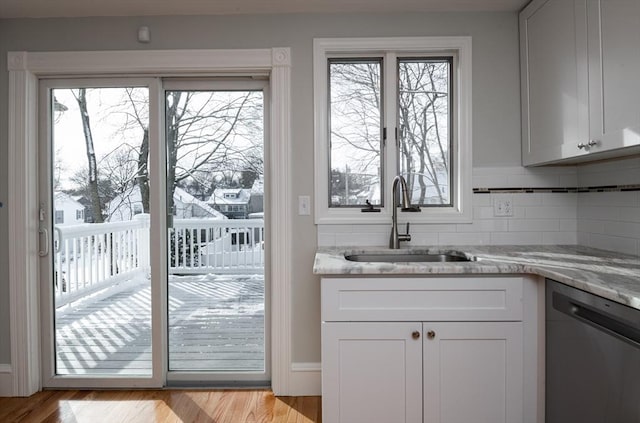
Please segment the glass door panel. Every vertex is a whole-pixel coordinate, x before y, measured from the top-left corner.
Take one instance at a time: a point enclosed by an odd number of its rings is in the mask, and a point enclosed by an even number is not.
[[[264,197],[264,90],[186,90],[165,88],[167,161],[168,249],[168,363],[170,372],[222,373],[225,380],[237,380],[240,374],[265,374],[266,370]]]
[[[150,376],[152,372],[151,345],[151,298],[149,252],[149,185],[148,181],[149,121],[149,90],[145,87],[93,87],[80,86],[71,88],[52,88],[48,98],[50,110],[50,142],[51,172],[49,189],[51,202],[49,209],[52,222],[52,273],[50,280],[53,302],[54,375],[111,376]]]

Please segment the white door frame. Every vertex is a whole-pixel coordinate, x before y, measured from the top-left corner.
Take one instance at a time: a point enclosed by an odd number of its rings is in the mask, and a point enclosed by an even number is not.
[[[291,70],[290,49],[286,48],[247,50],[172,50],[57,52],[8,52],[9,88],[9,202],[9,236],[13,246],[9,251],[10,314],[12,381],[13,396],[28,396],[41,389],[40,353],[38,249],[38,79],[45,77],[80,75],[85,76],[106,76],[119,75],[144,76],[155,75],[196,76],[250,72],[268,72],[270,79],[271,107],[269,152],[271,163],[270,172],[272,249],[270,258],[272,325],[271,331],[272,365],[272,389],[276,395],[290,395],[291,363],[291,227],[291,126]],[[161,158],[151,157],[152,164]],[[163,223],[158,221],[156,229]]]
[[[55,333],[53,318],[55,314],[53,295],[50,280],[53,270],[53,262],[48,256],[42,257],[39,269],[40,273],[39,291],[40,305],[40,354],[41,386],[48,388],[134,388],[158,388],[164,386],[166,371],[166,320],[167,312],[165,283],[167,279],[165,252],[151,249],[151,285],[152,369],[151,375],[135,376],[126,374],[99,377],[91,374],[73,375],[55,375]],[[86,78],[50,79],[40,81],[38,97],[39,123],[39,198],[40,204],[46,204],[44,218],[39,224],[52,234],[52,216],[46,216],[53,207],[49,202],[52,198],[50,177],[53,155],[51,149],[51,103],[48,91],[55,88],[106,87],[148,87],[149,110],[162,110],[159,104],[161,92],[160,78]],[[150,141],[149,161],[155,164],[150,166],[151,188],[151,218],[150,245],[163,246],[167,245],[166,230],[164,226],[166,181],[162,164],[166,162],[164,140],[160,138],[164,134],[162,116],[158,113],[149,113],[149,133]]]

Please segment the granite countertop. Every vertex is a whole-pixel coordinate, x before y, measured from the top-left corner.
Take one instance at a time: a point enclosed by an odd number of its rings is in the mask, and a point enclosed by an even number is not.
[[[415,247],[409,249],[427,252],[439,252],[453,250],[460,251],[478,259],[468,262],[417,263],[380,263],[347,261],[344,257],[344,252],[357,253],[370,252],[376,250],[386,250],[382,247],[349,247],[321,248],[316,253],[313,270],[314,274],[327,275],[390,275],[461,274],[531,274],[540,275],[611,300],[640,309],[640,257],[579,246],[538,245],[516,246],[443,246],[435,248]]]

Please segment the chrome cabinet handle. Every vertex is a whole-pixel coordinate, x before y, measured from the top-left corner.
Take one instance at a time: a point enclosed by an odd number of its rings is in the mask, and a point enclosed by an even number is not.
[[[44,257],[48,255],[49,253],[49,234],[47,230],[43,228],[40,228],[38,233],[44,235],[44,242],[45,240],[44,246],[44,250],[40,250],[38,253],[40,257]]]
[[[580,149],[587,149],[590,147],[596,146],[598,143],[599,142],[595,140],[591,140],[586,144],[581,142],[576,146]]]

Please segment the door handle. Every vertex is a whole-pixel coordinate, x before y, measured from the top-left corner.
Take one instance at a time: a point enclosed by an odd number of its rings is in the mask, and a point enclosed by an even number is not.
[[[47,229],[41,228],[38,230],[39,234],[44,235],[44,250],[40,249],[38,253],[40,257],[44,257],[48,255],[50,246],[49,245],[49,233]]]

